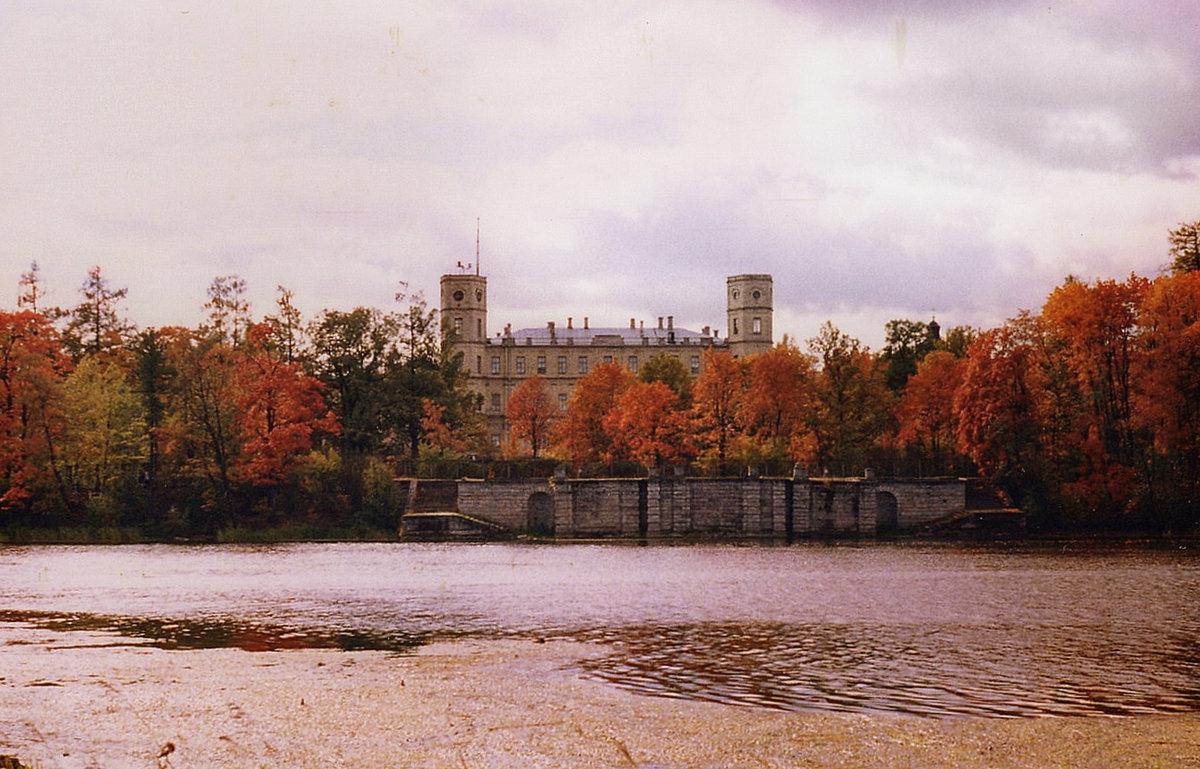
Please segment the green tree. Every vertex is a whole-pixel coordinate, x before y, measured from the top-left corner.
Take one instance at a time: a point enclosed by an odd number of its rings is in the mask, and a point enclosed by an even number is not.
[[[1178,274],[1200,270],[1200,220],[1188,223],[1180,223],[1177,229],[1169,231],[1170,253],[1172,259],[1171,270],[1174,274]]]
[[[676,355],[665,352],[659,352],[641,364],[638,369],[637,380],[644,383],[661,382],[665,384],[675,393],[678,405],[682,408],[690,408],[692,396],[692,376],[681,360]]]
[[[62,443],[63,464],[70,483],[75,490],[92,498],[94,506],[106,511],[115,510],[118,492],[134,487],[148,455],[148,446],[144,404],[119,367],[107,364],[95,355],[87,355],[79,362],[64,383],[64,406],[65,428]]]
[[[920,361],[936,347],[937,339],[929,324],[923,322],[897,319],[885,323],[885,345],[880,357],[886,368],[885,376],[888,387],[895,393],[901,392],[910,377],[915,374]]]

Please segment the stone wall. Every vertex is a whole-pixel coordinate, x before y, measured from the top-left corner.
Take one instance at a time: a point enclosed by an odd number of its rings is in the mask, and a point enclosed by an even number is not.
[[[911,528],[965,509],[966,493],[965,482],[955,479],[903,481],[864,479],[822,479],[794,480],[779,478],[727,479],[652,478],[648,479],[457,480],[457,513],[497,523],[515,532],[537,531],[560,538],[644,537],[753,538],[786,539],[811,536],[875,536],[878,531]]]

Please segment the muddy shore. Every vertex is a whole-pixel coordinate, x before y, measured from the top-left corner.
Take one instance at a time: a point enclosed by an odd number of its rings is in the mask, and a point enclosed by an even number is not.
[[[130,645],[130,640],[100,633],[61,633],[11,624],[0,628],[0,751],[44,769],[172,767],[630,767],[981,767],[1080,768],[1200,767],[1200,714],[1117,718],[931,719],[905,716],[785,712],[637,695],[580,676],[573,663],[600,652],[595,646],[568,642],[472,641],[433,644],[408,655],[320,650],[250,652],[233,649],[171,651]]]

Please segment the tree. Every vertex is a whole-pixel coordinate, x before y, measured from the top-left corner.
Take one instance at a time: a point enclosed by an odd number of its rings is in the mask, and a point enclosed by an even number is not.
[[[684,408],[690,407],[692,394],[692,377],[688,370],[678,356],[665,352],[659,352],[641,364],[638,370],[637,377],[638,381],[645,383],[658,381],[667,385],[676,395],[678,404]]]
[[[811,462],[816,456],[816,440],[810,425],[815,406],[813,373],[815,360],[786,340],[766,352],[750,357],[747,364],[747,385],[736,415],[743,439],[742,459],[748,462]]]
[[[1170,253],[1172,257],[1171,271],[1175,274],[1179,274],[1200,270],[1200,220],[1189,223],[1180,223],[1177,229],[1169,231]]]
[[[886,368],[885,376],[888,387],[895,393],[901,392],[910,377],[916,372],[918,364],[928,353],[935,349],[937,341],[928,323],[906,320],[890,320],[885,325],[885,345],[880,357]]]
[[[273,336],[277,339],[284,360],[289,363],[298,361],[302,356],[305,345],[305,333],[302,315],[293,302],[293,293],[281,285],[277,287],[278,296],[276,303],[278,314],[264,318],[273,330]]]
[[[1133,417],[1135,429],[1150,433],[1153,451],[1149,476],[1151,494],[1147,503],[1167,519],[1161,522],[1169,527],[1192,528],[1200,519],[1200,270],[1159,277],[1150,287],[1140,309],[1139,354],[1136,359],[1132,379],[1135,384]]]
[[[289,472],[304,461],[314,445],[314,436],[322,434],[336,435],[340,428],[322,397],[323,387],[317,379],[306,374],[297,363],[287,361],[277,346],[264,343],[277,333],[277,329],[266,323],[253,326],[248,330],[245,349],[233,359],[231,389],[236,408],[234,425],[240,444],[235,452],[231,470],[238,481],[258,487],[278,487],[286,480]]]
[[[827,322],[822,327],[818,336],[808,340],[809,347],[818,357],[821,368],[815,383],[816,406],[813,425],[816,438],[816,459],[827,470],[833,467],[842,474],[864,471],[871,450],[878,442],[887,426],[893,405],[893,397],[886,385],[881,365],[857,339],[847,336]]]
[[[128,292],[128,288],[112,289],[101,273],[101,267],[95,266],[89,271],[87,279],[79,290],[84,300],[71,311],[65,334],[65,342],[74,359],[78,360],[86,354],[99,354],[111,352],[123,347],[135,327],[121,314],[121,305]]]
[[[561,454],[571,459],[577,467],[590,462],[612,463],[615,459],[613,442],[604,425],[604,418],[615,406],[621,395],[636,381],[633,375],[616,363],[602,363],[586,376],[578,380],[567,404],[566,412],[559,420],[554,431],[553,442]]]
[[[73,506],[59,462],[59,445],[64,427],[62,383],[71,365],[63,350],[60,336],[45,316],[30,310],[16,312],[0,312],[0,510],[25,513],[53,507],[52,498],[56,491],[59,509],[70,513]]]
[[[408,293],[406,284],[401,283],[401,289],[396,295],[396,300],[407,306],[397,316],[397,364],[391,368],[388,378],[396,426],[406,438],[409,456],[414,460],[418,459],[424,432],[422,421],[425,415],[424,401],[428,399],[440,403],[446,399],[448,388],[442,373],[441,345],[438,333],[437,311],[428,308],[420,292]]]
[[[1039,320],[1027,313],[998,328],[983,332],[971,346],[961,385],[956,392],[953,407],[959,443],[982,472],[1017,504],[1036,512],[1046,510],[1050,494],[1052,463],[1044,427],[1047,421],[1048,400],[1045,388],[1046,371],[1039,357],[1042,333]]]
[[[630,460],[647,467],[657,467],[663,464],[679,464],[694,454],[687,439],[687,424],[685,416],[678,408],[678,394],[663,381],[633,382],[620,395],[603,419],[604,430],[610,438],[613,458]]]
[[[215,277],[208,290],[208,300],[203,306],[209,313],[209,318],[204,330],[214,335],[219,339],[236,345],[241,343],[244,337],[244,333],[251,323],[250,306],[245,294],[247,286],[243,279],[235,275]]]
[[[148,454],[144,405],[118,366],[106,364],[99,356],[90,355],[83,358],[66,378],[64,385],[64,433],[62,441],[63,468],[75,490],[91,496],[107,509],[112,509],[116,502],[114,495],[119,489],[132,487]]]
[[[938,472],[949,472],[952,467],[952,458],[957,455],[956,422],[953,407],[953,399],[962,381],[966,362],[947,351],[938,350],[928,354],[918,365],[916,372],[908,381],[897,409],[898,432],[897,439],[899,446],[915,448],[924,466],[932,467]]]
[[[516,440],[525,442],[531,447],[533,459],[537,459],[541,450],[548,445],[552,427],[559,409],[546,386],[543,378],[535,374],[522,382],[510,396],[505,411],[512,437]]]
[[[719,351],[714,347],[707,347],[703,353],[703,373],[696,379],[693,389],[693,418],[702,460],[711,465],[717,474],[725,474],[732,444],[739,433],[737,416],[748,385],[745,359],[734,358],[728,351]]]
[[[391,413],[392,399],[389,390],[389,374],[398,363],[399,353],[394,343],[400,327],[394,315],[361,307],[348,312],[326,310],[310,327],[313,350],[312,366],[316,376],[328,387],[328,399],[342,427],[341,442],[343,454],[364,454],[381,449],[388,442],[394,421]]]

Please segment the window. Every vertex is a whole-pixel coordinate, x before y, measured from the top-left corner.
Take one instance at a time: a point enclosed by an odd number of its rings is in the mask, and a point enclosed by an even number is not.
[[[546,374],[546,356],[537,356],[536,369],[537,374]]]
[[[568,395],[561,393],[557,395],[560,411],[564,411],[567,409]]]
[[[500,360],[499,356],[493,356],[491,360],[491,374],[500,374]]]
[[[757,317],[752,319],[752,333],[757,335],[762,333],[762,323],[761,318]]]
[[[477,319],[477,336],[481,338],[484,336],[482,321],[482,319]]]
[[[501,409],[501,397],[499,393],[491,393],[491,410],[494,412],[499,412]]]
[[[566,356],[559,356],[557,360],[557,372],[560,374],[567,374],[567,360]]]
[[[739,335],[739,324],[737,318],[733,318],[732,323],[731,335]]]
[[[498,447],[500,446],[501,438],[500,434],[491,434],[491,442],[493,446]]]
[[[588,374],[588,358],[585,356],[580,356],[578,360],[578,374]]]
[[[691,356],[690,361],[690,371],[692,375],[699,375],[700,371],[700,356]]]
[[[455,317],[453,320],[453,330],[456,335],[460,335],[462,333],[463,321],[462,317]]]
[[[637,356],[629,356],[628,360],[629,370],[634,373],[637,373],[638,369],[638,360]]]
[[[517,356],[515,366],[516,374],[520,375],[524,375],[526,372],[525,358],[522,356]]]
[[[613,362],[613,356],[609,355],[604,355],[603,358],[603,363],[608,364],[614,363]]]
[[[482,356],[477,356],[476,369],[478,374],[482,374]]]

